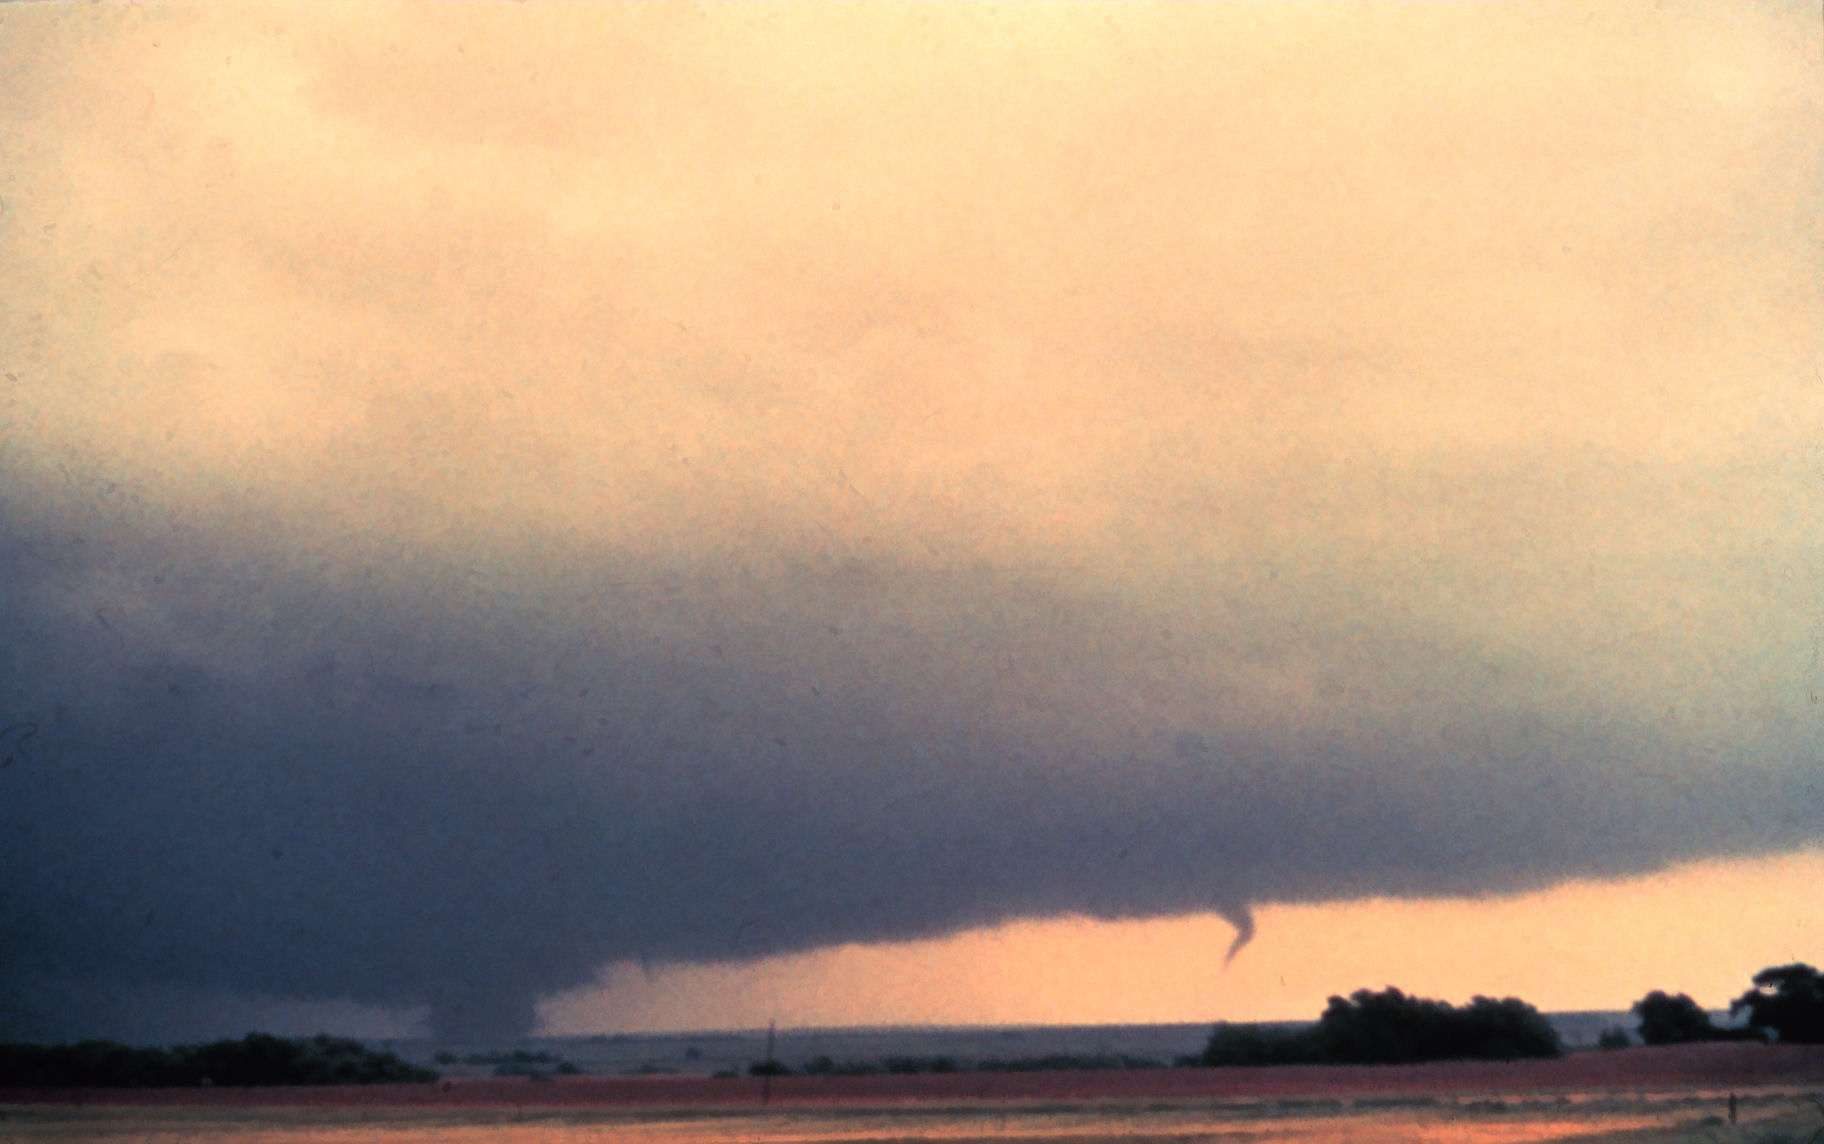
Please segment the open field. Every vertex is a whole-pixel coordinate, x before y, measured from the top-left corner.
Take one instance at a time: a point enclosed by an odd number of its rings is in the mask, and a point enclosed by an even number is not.
[[[681,1109],[590,1108],[450,1109],[188,1106],[28,1106],[0,1109],[0,1137],[26,1144],[101,1141],[138,1144],[416,1144],[487,1141],[514,1144],[876,1144],[900,1141],[991,1142],[1222,1142],[1226,1144],[1516,1144],[1535,1141],[1578,1141],[1593,1144],[1722,1144],[1805,1144],[1824,1121],[1812,1100],[1788,1092],[1744,1095],[1737,1126],[1727,1123],[1721,1098],[1711,1093],[1680,1097],[1430,1098],[1299,1101],[942,1103]]]
[[[1659,1142],[1732,1141],[1803,1144],[1824,1127],[1824,1047],[1705,1045],[1577,1054],[1555,1061],[1351,1067],[775,1078],[764,1092],[759,1080],[561,1078],[545,1082],[510,1078],[368,1088],[0,1092],[0,1137],[22,1141],[110,1140],[168,1144],[426,1144],[434,1140],[569,1144],[586,1141],[715,1144],[737,1141],[1223,1141],[1238,1144],[1392,1144],[1397,1141],[1480,1144],[1552,1140]],[[1738,1093],[1739,1124],[1727,1123],[1729,1093]]]

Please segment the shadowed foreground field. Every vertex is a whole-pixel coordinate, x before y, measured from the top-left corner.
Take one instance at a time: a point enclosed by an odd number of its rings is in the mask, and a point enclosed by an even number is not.
[[[1399,1142],[1490,1144],[1548,1140],[1805,1144],[1824,1127],[1824,1046],[1702,1045],[1573,1054],[1561,1060],[1392,1066],[1150,1070],[1122,1072],[775,1078],[763,1089],[761,1080],[566,1078],[542,1082],[512,1078],[364,1088],[0,1091],[0,1138],[23,1141],[192,1141],[207,1144],[419,1144],[445,1140],[572,1144],[590,1141],[721,1144],[737,1141],[1232,1141],[1236,1144],[1393,1144]],[[1728,1094],[1738,1094],[1739,1123],[1727,1122]]]
[[[524,1144],[851,1144],[914,1141],[975,1142],[1218,1141],[1239,1144],[1512,1144],[1534,1141],[1579,1141],[1591,1144],[1802,1143],[1813,1138],[1824,1119],[1809,1096],[1767,1092],[1742,1097],[1739,1124],[1729,1125],[1720,1094],[1647,1097],[1625,1095],[1455,1099],[1450,1097],[1148,1103],[1127,1101],[792,1106],[702,1109],[409,1109],[92,1106],[55,1108],[34,1106],[0,1109],[0,1136],[18,1142],[118,1141],[199,1144],[419,1144],[496,1141]]]

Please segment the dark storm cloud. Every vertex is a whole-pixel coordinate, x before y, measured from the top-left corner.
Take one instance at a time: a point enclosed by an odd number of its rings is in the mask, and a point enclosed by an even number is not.
[[[5,978],[428,1006],[445,1035],[525,1030],[536,998],[584,982],[609,960],[729,960],[834,943],[916,937],[1016,917],[1078,912],[1111,919],[1219,909],[1245,924],[1247,902],[1511,890],[1574,875],[1636,871],[1681,858],[1815,841],[1824,817],[1815,753],[1763,726],[1722,765],[1596,701],[1579,713],[1511,707],[1497,685],[1461,680],[1429,700],[1403,697],[1399,722],[1271,710],[1212,694],[1201,720],[1152,722],[1146,712],[1174,708],[1173,650],[1159,620],[1019,574],[851,568],[760,580],[733,575],[555,576],[536,585],[444,587],[429,569],[326,588],[306,551],[209,537],[150,513],[42,512],[12,499],[5,539],[6,720],[36,732],[14,743],[0,808]],[[1165,690],[1144,710],[1128,700],[1138,673]],[[1310,616],[1309,636],[1336,635],[1336,617]],[[1403,651],[1464,663],[1462,648]],[[1214,660],[1249,655],[1238,639]]]

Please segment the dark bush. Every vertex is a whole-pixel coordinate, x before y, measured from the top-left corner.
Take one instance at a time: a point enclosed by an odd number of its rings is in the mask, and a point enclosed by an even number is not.
[[[966,1072],[1009,1072],[1075,1070],[1152,1069],[1165,1067],[1160,1061],[1121,1054],[1074,1054],[1062,1053],[1038,1057],[1009,1059],[986,1059],[972,1063],[944,1055],[924,1057],[914,1056],[894,1056],[875,1061],[856,1061],[836,1062],[825,1054],[804,1062],[800,1070],[806,1076],[832,1076],[948,1074]]]
[[[1377,994],[1363,989],[1346,999],[1332,996],[1316,1030],[1322,1060],[1343,1063],[1397,1063],[1457,1059],[1509,1059],[1560,1056],[1564,1049],[1555,1028],[1534,1008],[1515,998],[1496,1000],[1479,996],[1461,1010],[1445,1002],[1409,997],[1391,987]]]
[[[1498,1000],[1478,996],[1461,1009],[1444,1002],[1410,997],[1391,987],[1381,992],[1357,991],[1347,999],[1334,995],[1314,1028],[1286,1031],[1222,1024],[1213,1032],[1202,1058],[1205,1065],[1222,1066],[1328,1063],[1378,1064],[1460,1059],[1509,1059],[1560,1056],[1564,1047],[1554,1027],[1532,1006],[1513,998]]]
[[[1293,1031],[1250,1025],[1235,1025],[1224,1023],[1216,1027],[1207,1043],[1201,1059],[1203,1065],[1214,1067],[1277,1065],[1311,1063],[1319,1058],[1319,1042],[1310,1030]]]
[[[497,1061],[491,1074],[498,1077],[524,1077],[534,1080],[544,1080],[556,1075],[578,1075],[580,1071],[577,1066],[547,1051],[514,1050],[510,1053],[478,1054],[470,1059],[485,1059]]]
[[[1598,1038],[1597,1044],[1598,1048],[1605,1050],[1625,1049],[1631,1046],[1632,1041],[1626,1030],[1620,1026],[1611,1026],[1602,1031]]]
[[[169,1048],[133,1048],[108,1042],[88,1041],[66,1046],[0,1045],[0,1087],[163,1087],[208,1085],[269,1086],[430,1082],[439,1078],[436,1073],[405,1062],[393,1054],[371,1051],[355,1040],[325,1036],[286,1039],[256,1033],[239,1040]]]
[[[879,1063],[868,1061],[847,1061],[835,1065],[832,1071],[832,1075],[841,1076],[866,1076],[879,1075],[883,1070]]]
[[[1638,1032],[1642,1042],[1648,1045],[1661,1045],[1700,1042],[1722,1039],[1722,1031],[1715,1027],[1709,1015],[1688,994],[1671,995],[1656,989],[1636,1002],[1630,1010],[1638,1020]]]
[[[958,1072],[958,1064],[954,1059],[946,1056],[920,1057],[901,1056],[886,1058],[881,1064],[881,1068],[890,1075],[915,1075],[929,1073],[944,1074]]]
[[[1753,977],[1753,988],[1731,1003],[1731,1016],[1744,1009],[1748,1012],[1747,1028],[1759,1034],[1772,1033],[1783,1043],[1824,1043],[1824,976],[1807,964],[1796,963],[1762,970]]]
[[[553,1053],[544,1050],[534,1051],[521,1049],[469,1053],[464,1059],[464,1063],[472,1065],[526,1065],[555,1064],[558,1059]]]
[[[1153,1069],[1164,1067],[1162,1063],[1153,1059],[1110,1053],[1086,1054],[1059,1053],[1039,1057],[1017,1058],[1008,1060],[994,1059],[980,1061],[974,1067],[974,1071],[993,1072],[1062,1071]]]

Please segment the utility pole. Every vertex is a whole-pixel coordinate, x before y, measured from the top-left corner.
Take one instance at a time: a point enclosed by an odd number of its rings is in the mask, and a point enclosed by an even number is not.
[[[772,1077],[776,1067],[774,1056],[776,1025],[776,1019],[769,1019],[769,1024],[767,1038],[765,1063],[763,1067],[762,1086],[762,1101],[763,1107],[767,1105],[770,1099],[770,1088]]]

